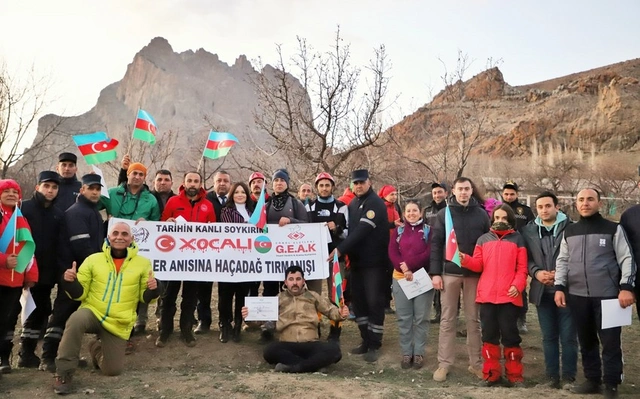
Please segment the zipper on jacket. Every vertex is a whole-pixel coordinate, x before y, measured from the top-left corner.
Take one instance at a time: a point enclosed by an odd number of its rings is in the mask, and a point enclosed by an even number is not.
[[[590,297],[590,292],[587,273],[586,247],[587,235],[583,235],[583,243],[582,247],[583,257],[583,264],[585,280],[585,283],[587,291],[587,296]]]
[[[107,295],[109,286],[111,282],[112,274],[112,272],[109,272],[108,280],[106,285],[103,297],[102,296],[102,301],[104,301]]]

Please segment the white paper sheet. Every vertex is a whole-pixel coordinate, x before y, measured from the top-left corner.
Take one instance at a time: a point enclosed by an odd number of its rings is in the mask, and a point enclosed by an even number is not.
[[[406,279],[402,279],[398,280],[400,286],[409,300],[421,294],[433,289],[433,284],[431,279],[428,275],[425,269],[421,269],[414,273],[412,281],[407,281]]]
[[[629,306],[625,308],[621,307],[618,299],[601,300],[602,324],[602,329],[631,325],[632,321],[632,310],[633,306]]]
[[[101,195],[107,198],[109,198],[108,188],[102,171],[101,170],[101,169],[94,165],[92,165],[93,170],[96,174],[100,176],[101,180],[102,187],[101,190]]]
[[[21,315],[21,319],[23,325],[29,316],[35,309],[36,305],[30,292],[30,289],[23,289],[22,294],[20,298],[20,303],[22,308]]]
[[[248,314],[245,320],[248,321],[277,321],[279,316],[278,307],[278,299],[277,295],[272,297],[245,297],[245,305],[248,309]]]

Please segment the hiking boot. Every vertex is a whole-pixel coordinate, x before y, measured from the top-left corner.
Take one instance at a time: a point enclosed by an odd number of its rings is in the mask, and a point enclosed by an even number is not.
[[[502,377],[500,377],[496,380],[485,380],[481,381],[478,385],[482,387],[493,387],[498,386],[503,384],[503,380]]]
[[[440,367],[434,372],[433,376],[433,380],[438,382],[442,382],[446,381],[448,373],[448,369],[441,367]]]
[[[604,391],[603,390],[604,398],[609,399],[614,399],[618,398],[618,389],[617,385],[615,385],[605,384]]]
[[[571,377],[563,376],[561,382],[561,388],[564,390],[570,390],[574,387],[575,381],[575,377]]]
[[[369,348],[363,343],[358,346],[354,348],[349,352],[352,354],[359,355],[367,353]]]
[[[420,355],[415,355],[413,358],[413,368],[417,370],[422,368],[424,364],[424,356]]]
[[[167,334],[162,331],[160,335],[157,339],[155,343],[156,347],[162,348],[165,347],[169,339],[170,335],[171,334]]]
[[[127,342],[125,350],[125,355],[129,355],[134,353],[136,348],[135,343],[132,341],[134,340],[128,339]]]
[[[219,326],[220,329],[219,340],[222,344],[228,342],[231,335],[231,331],[232,329],[231,325],[226,323],[220,323]]]
[[[232,332],[232,340],[237,343],[241,341],[242,322],[236,322],[233,327]]]
[[[411,368],[413,360],[412,356],[408,355],[403,355],[401,363],[401,368],[403,369],[407,369]]]
[[[364,360],[369,363],[373,363],[377,361],[379,356],[378,350],[376,349],[369,349],[365,355],[364,353]]]
[[[55,378],[54,383],[54,393],[59,395],[63,395],[68,394],[72,392],[72,377],[68,374],[63,376],[55,374]]]
[[[56,372],[56,368],[55,361],[54,359],[41,358],[40,364],[38,368],[39,370],[54,373]]]
[[[291,366],[283,363],[277,363],[274,369],[274,371],[279,372],[287,373],[291,371]]]
[[[3,374],[7,374],[11,373],[12,369],[10,359],[10,355],[3,355],[1,356],[0,357],[0,373]]]
[[[144,324],[138,324],[140,325],[135,325],[133,332],[133,336],[134,335],[142,336],[146,334],[146,325]]]
[[[194,332],[198,335],[205,334],[209,333],[211,329],[209,325],[202,322],[199,322]]]
[[[196,341],[192,331],[191,330],[187,330],[185,331],[181,331],[181,338],[184,342],[187,347],[193,347],[196,345]]]
[[[483,372],[481,368],[475,368],[471,366],[468,367],[468,372],[469,372],[475,376],[480,379],[484,379],[484,377]]]
[[[602,384],[598,381],[590,380],[586,380],[581,384],[574,386],[570,391],[577,394],[596,394],[602,392]]]
[[[22,352],[19,354],[18,367],[21,368],[38,368],[40,364],[40,358],[32,352]]]
[[[562,386],[560,382],[560,379],[556,377],[549,377],[548,381],[547,382],[536,385],[536,388],[561,389],[563,387]]]

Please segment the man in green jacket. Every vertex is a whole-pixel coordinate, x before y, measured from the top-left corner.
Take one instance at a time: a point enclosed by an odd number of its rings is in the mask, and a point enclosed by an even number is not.
[[[113,188],[109,189],[109,198],[102,196],[101,202],[110,217],[114,217],[132,220],[160,221],[160,212],[157,200],[145,184],[144,184],[147,172],[147,168],[141,163],[131,163],[127,170],[127,182]]]
[[[158,296],[157,281],[154,277],[149,259],[138,255],[138,248],[134,242],[130,227],[123,222],[112,225],[102,251],[87,257],[78,270],[74,261],[71,268],[66,270],[60,287],[73,299],[81,302],[79,309],[73,313],[67,322],[56,360],[56,373],[54,387],[54,393],[65,394],[72,392],[71,383],[73,372],[77,368],[83,335],[87,333],[97,334],[97,338],[90,342],[89,349],[94,366],[100,369],[103,374],[110,376],[118,375],[123,371],[126,345],[135,322],[135,310],[138,302],[147,303]]]

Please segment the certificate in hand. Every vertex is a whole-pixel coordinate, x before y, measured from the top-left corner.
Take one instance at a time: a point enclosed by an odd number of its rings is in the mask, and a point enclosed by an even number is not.
[[[407,299],[411,299],[432,289],[433,289],[433,284],[430,278],[425,269],[419,269],[417,272],[413,273],[413,280],[409,281],[405,279],[397,280],[400,286],[407,297]]]
[[[277,321],[279,313],[278,310],[278,299],[277,295],[272,297],[245,297],[245,305],[248,309],[248,314],[245,320],[248,321]]]

